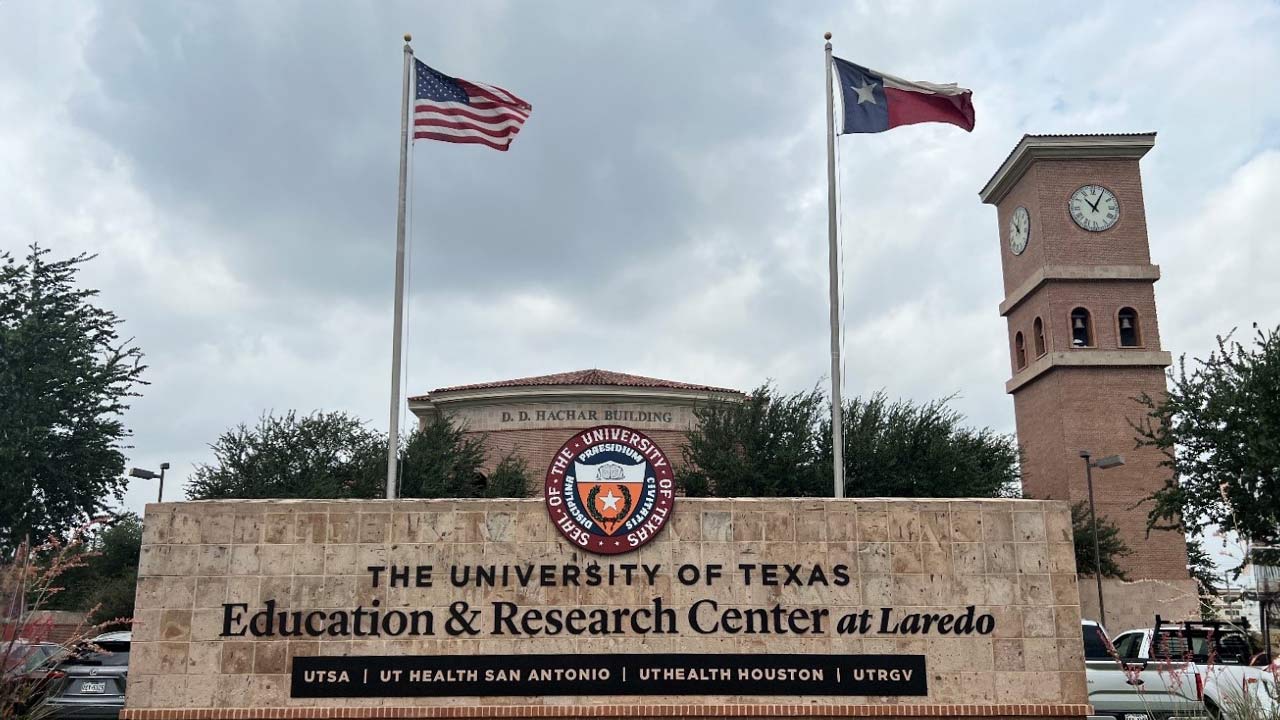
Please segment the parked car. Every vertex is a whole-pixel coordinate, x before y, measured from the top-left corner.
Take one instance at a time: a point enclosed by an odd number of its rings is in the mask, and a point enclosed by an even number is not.
[[[1175,720],[1205,717],[1205,708],[1199,697],[1199,685],[1194,664],[1164,665],[1121,654],[1110,644],[1102,627],[1094,621],[1084,620],[1082,624],[1088,698],[1094,709],[1093,715],[1116,720]]]
[[[57,669],[62,675],[57,686],[53,687],[45,702],[55,718],[116,719],[124,706],[131,635],[130,631],[104,633],[91,640],[88,646],[76,649]]]
[[[1246,717],[1274,717],[1280,713],[1280,704],[1275,673],[1267,667],[1256,667],[1249,665],[1256,655],[1245,634],[1220,623],[1165,623],[1157,615],[1155,628],[1129,630],[1116,636],[1113,641],[1117,653],[1123,658],[1132,657],[1171,671],[1180,667],[1192,666],[1200,686],[1206,712],[1212,717],[1236,720]]]
[[[66,652],[66,648],[58,644],[17,638],[0,642],[0,680],[5,686],[5,695],[13,705],[10,709],[21,712],[37,704],[60,675],[52,668]]]
[[[40,641],[32,641],[19,638],[0,642],[0,665],[3,665],[3,672],[5,676],[11,676],[15,674],[25,674],[38,669],[51,658],[55,658],[65,652],[65,648],[55,643]]]

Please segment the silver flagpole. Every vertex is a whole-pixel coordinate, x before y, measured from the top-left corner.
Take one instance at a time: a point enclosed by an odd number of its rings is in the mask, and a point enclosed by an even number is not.
[[[834,498],[844,498],[844,481],[841,376],[839,333],[837,222],[836,213],[834,103],[832,84],[832,57],[831,32],[825,33],[827,139],[828,220],[829,240],[830,335],[832,399],[832,425]]]
[[[402,93],[402,118],[396,240],[395,273],[390,413],[390,424],[388,438],[388,452],[386,498],[392,500],[398,497],[397,471],[403,326],[405,255],[406,195],[409,142],[409,125],[410,93],[413,75],[413,51],[409,44],[412,35],[405,33],[404,38],[404,75]]]

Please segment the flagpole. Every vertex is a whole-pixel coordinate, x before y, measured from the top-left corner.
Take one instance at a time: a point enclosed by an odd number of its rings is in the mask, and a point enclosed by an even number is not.
[[[839,329],[838,268],[835,153],[834,102],[832,86],[832,57],[831,32],[825,32],[827,149],[828,213],[829,255],[830,350],[831,354],[833,473],[835,498],[844,498],[844,476],[840,344]]]
[[[411,81],[413,74],[413,51],[410,45],[412,35],[405,33],[404,38],[404,71],[402,93],[401,136],[396,239],[395,274],[390,410],[386,494],[386,499],[393,500],[398,497],[397,476],[403,325],[405,258],[406,194],[409,141],[409,112]]]

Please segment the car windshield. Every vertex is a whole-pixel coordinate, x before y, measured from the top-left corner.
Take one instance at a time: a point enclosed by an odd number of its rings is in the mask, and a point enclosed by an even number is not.
[[[100,642],[95,645],[100,650],[90,651],[67,660],[69,665],[128,666],[130,644],[126,642]]]

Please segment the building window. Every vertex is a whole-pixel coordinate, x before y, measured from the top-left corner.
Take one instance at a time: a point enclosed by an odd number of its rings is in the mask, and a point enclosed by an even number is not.
[[[1041,317],[1036,317],[1033,324],[1034,344],[1034,349],[1036,357],[1044,355],[1046,351],[1046,346],[1043,323]]]
[[[1072,331],[1072,347],[1077,348],[1094,346],[1093,331],[1091,319],[1089,311],[1081,307],[1077,307],[1071,311],[1070,320]]]
[[[1142,340],[1137,312],[1133,308],[1125,307],[1120,310],[1118,314],[1119,342],[1121,347],[1138,347],[1142,345]]]
[[[1015,356],[1016,368],[1021,371],[1026,365],[1026,354],[1023,333],[1020,331],[1015,334]]]

